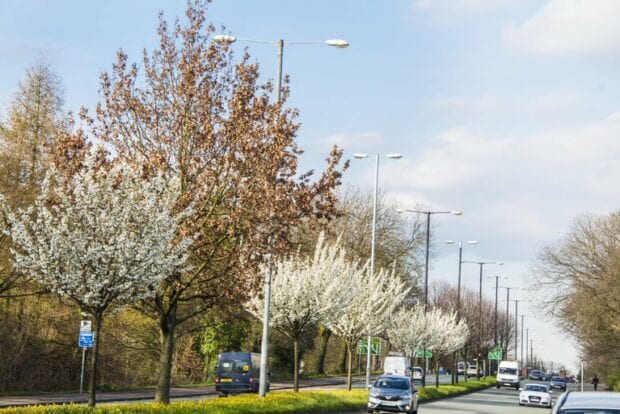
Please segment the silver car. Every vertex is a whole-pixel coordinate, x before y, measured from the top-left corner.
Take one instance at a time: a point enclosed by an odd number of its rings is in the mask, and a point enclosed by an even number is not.
[[[620,393],[616,392],[573,392],[569,391],[561,395],[558,399],[558,401],[553,410],[553,414],[593,413],[598,414],[620,414]]]
[[[370,389],[367,407],[368,414],[376,411],[401,412],[412,414],[416,414],[418,410],[418,391],[410,377],[397,375],[380,375]]]

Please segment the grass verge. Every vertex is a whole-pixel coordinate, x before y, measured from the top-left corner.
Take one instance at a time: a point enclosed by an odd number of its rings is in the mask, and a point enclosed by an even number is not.
[[[349,411],[359,411],[364,409],[367,401],[368,391],[363,388],[350,391],[341,390],[335,391],[306,391],[298,393],[288,391],[269,393],[265,399],[259,399],[257,395],[243,395],[226,398],[212,399],[196,402],[177,402],[166,406],[152,403],[136,404],[103,405],[94,409],[81,405],[45,406],[1,409],[0,414],[183,414],[198,413],[221,414],[256,414],[271,413],[275,414],[296,413],[330,413]],[[471,381],[457,385],[441,385],[438,389],[433,386],[420,388],[419,395],[420,401],[428,401],[462,394],[489,387],[495,384],[494,379],[485,381]]]

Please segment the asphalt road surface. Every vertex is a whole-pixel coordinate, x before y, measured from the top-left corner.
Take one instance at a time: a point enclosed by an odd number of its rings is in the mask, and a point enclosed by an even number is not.
[[[519,391],[514,389],[502,388],[498,389],[494,388],[490,388],[485,390],[469,394],[433,402],[425,403],[420,404],[418,412],[421,414],[453,414],[457,413],[468,414],[540,414],[550,413],[551,409],[535,407],[525,407],[519,406],[518,399]],[[539,383],[548,385],[548,382],[522,380],[520,384],[533,383]],[[563,391],[559,390],[554,390],[552,396],[554,402]],[[578,390],[578,384],[568,384],[567,390]],[[584,390],[591,390],[591,386],[586,386]],[[357,413],[358,414],[366,413],[366,409]]]

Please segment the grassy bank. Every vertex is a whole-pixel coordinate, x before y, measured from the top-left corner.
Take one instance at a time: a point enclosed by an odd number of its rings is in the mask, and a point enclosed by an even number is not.
[[[152,403],[138,404],[105,405],[92,409],[81,405],[47,406],[0,409],[0,414],[153,414],[180,414],[201,413],[218,414],[299,413],[324,413],[363,410],[366,406],[368,391],[363,389],[349,391],[311,391],[296,393],[288,391],[270,393],[265,399],[259,399],[257,395],[244,395],[226,398],[213,399],[196,402],[181,402],[173,403],[167,406]],[[457,385],[442,385],[438,388],[432,387],[421,388],[419,392],[420,401],[428,401],[461,394],[488,387],[494,384],[494,380],[479,382],[471,381]]]

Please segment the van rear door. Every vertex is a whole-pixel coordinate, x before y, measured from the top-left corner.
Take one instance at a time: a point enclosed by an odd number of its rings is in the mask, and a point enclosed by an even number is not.
[[[239,392],[251,390],[252,379],[251,361],[237,356],[228,355],[224,355],[219,360],[217,376],[221,391]]]

